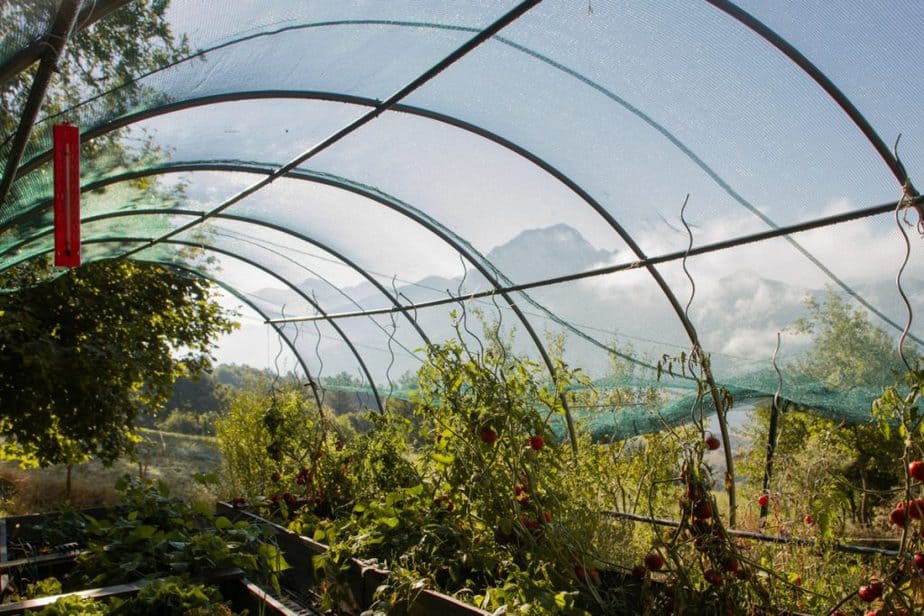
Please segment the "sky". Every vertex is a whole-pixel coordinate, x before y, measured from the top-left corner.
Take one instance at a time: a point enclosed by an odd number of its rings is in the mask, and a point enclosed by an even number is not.
[[[687,240],[679,221],[680,203],[689,194],[688,216],[698,245],[765,229],[755,210],[781,225],[897,199],[896,185],[871,147],[820,89],[787,60],[743,28],[707,6],[595,4],[592,16],[576,13],[572,3],[547,3],[503,32],[506,41],[486,45],[410,97],[407,102],[472,121],[540,155],[591,193],[626,229],[647,255],[683,249]],[[386,114],[310,162],[306,167],[377,188],[439,220],[483,255],[525,230],[567,223],[598,249],[612,253],[610,264],[633,258],[625,242],[565,185],[508,150],[454,127],[403,114]],[[282,180],[242,204],[240,210],[274,218],[333,245],[369,270],[406,281],[460,275],[457,252],[396,213],[335,189]],[[181,160],[236,159],[278,163],[294,156],[361,113],[364,108],[316,101],[249,101],[185,111],[148,122]],[[909,21],[880,15],[867,6],[853,6],[881,16],[881,29],[866,27],[847,10],[830,11],[820,4],[806,4],[797,15],[760,6],[750,7],[807,47],[821,67],[842,78],[843,87],[883,128],[907,127],[902,144],[906,161],[921,161],[920,114],[877,97],[889,93],[877,80],[893,77],[903,63],[911,67],[920,49],[905,49],[901,62],[889,61],[883,39],[908,28]],[[721,310],[727,277],[780,280],[793,289],[787,299],[758,297],[739,309],[770,316],[767,303],[802,300],[804,289],[821,289],[829,280],[782,240],[695,260],[700,314]],[[808,249],[852,284],[870,284],[894,273],[902,254],[896,231],[881,222],[865,221],[799,237]],[[279,72],[318,67],[320,74],[276,75],[277,66],[259,77],[267,82],[318,81],[331,89],[382,98],[388,80],[403,81],[393,62],[384,62],[367,82],[354,75],[346,86],[325,71],[342,63],[332,56],[290,60]],[[220,360],[266,362],[277,348],[258,318],[221,343]],[[716,352],[768,354],[768,333],[743,329],[716,341]],[[643,307],[652,291],[650,282],[610,275],[585,282],[601,299],[625,286]],[[405,28],[380,30],[369,36],[361,27],[344,26],[342,37],[356,36],[356,49],[404,44]],[[313,259],[303,277],[322,276],[343,286],[360,283],[357,274]],[[833,52],[806,35],[822,24],[835,24],[844,47]],[[198,196],[201,189],[214,192],[214,182],[195,182],[189,193],[206,208],[220,194]],[[689,286],[678,267],[664,267],[665,273],[684,297]],[[296,50],[319,34],[313,31],[283,40]],[[222,184],[227,194],[255,179],[236,177]],[[565,70],[576,67],[599,87],[590,87]],[[435,38],[432,58],[456,42]],[[545,54],[540,61],[521,52],[519,45]],[[253,339],[267,349],[254,360]],[[267,288],[261,278],[247,292]],[[555,259],[537,247],[537,259]],[[323,21],[323,16],[305,16],[304,21]],[[222,136],[203,141],[202,133]]]
[[[453,279],[466,273],[453,241],[480,258],[529,230],[567,224],[603,256],[597,267],[685,249],[688,241],[679,213],[684,200],[695,246],[896,200],[902,194],[884,162],[839,107],[805,73],[761,39],[705,2],[546,1],[401,102],[472,124],[527,151],[546,168],[475,132],[410,113],[387,112],[299,167],[312,181],[280,179],[229,209],[317,240],[318,245],[223,220],[212,220],[214,242],[231,253],[268,264],[289,280],[322,279],[341,289],[363,284],[363,277],[332,254],[344,254],[389,288],[429,278]],[[295,2],[228,3],[174,0],[169,14],[175,33],[184,33],[196,50],[234,42],[144,80],[144,85],[168,100],[268,91],[332,93],[382,101],[468,39],[513,3]],[[898,152],[914,180],[924,171],[924,104],[915,92],[924,62],[924,44],[915,30],[924,19],[924,3],[856,2],[742,3],[814,61],[860,109],[890,146],[902,134]],[[363,104],[261,97],[177,111],[136,123],[130,134],[151,139],[172,163],[217,162],[276,169],[368,111]],[[832,281],[782,239],[690,260],[697,290],[689,311],[714,352],[764,359],[807,293],[818,292]],[[627,340],[655,339],[664,348],[686,345],[669,305],[647,275],[630,272],[586,280],[542,295],[553,312]],[[893,221],[887,216],[801,234],[795,239],[846,282],[868,294],[897,322],[906,319],[896,293],[886,290],[903,257],[904,245]],[[292,366],[295,362],[256,313],[243,307],[240,331],[219,340],[216,356],[220,362]],[[184,186],[182,208],[207,211],[263,177],[248,172],[198,171],[162,176],[161,187]],[[221,277],[272,313],[302,314],[315,310],[270,276],[221,256]],[[524,258],[536,280],[561,271],[563,255],[551,240]],[[308,342],[317,332],[304,325],[299,345],[323,347],[348,370],[353,370],[335,331],[326,331],[321,345]],[[914,300],[924,300],[921,238],[912,233],[912,263],[906,275]],[[394,326],[379,319],[375,325],[344,324],[381,356],[386,340],[371,335]],[[690,285],[678,262],[660,268],[684,306]],[[545,317],[535,319],[541,335],[555,335],[561,328]],[[446,288],[418,289],[424,299],[445,296]],[[371,308],[386,304],[365,296],[352,298]],[[420,225],[438,221],[443,238]],[[222,302],[234,308],[242,303],[226,295]],[[343,308],[343,299],[332,295],[331,306]]]

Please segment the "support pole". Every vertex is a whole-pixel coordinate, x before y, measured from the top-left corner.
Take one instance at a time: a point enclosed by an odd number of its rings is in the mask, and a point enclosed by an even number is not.
[[[771,405],[765,467],[762,486],[762,494],[769,494],[774,455],[778,437],[778,430],[779,418],[781,414],[785,410],[788,403],[775,397]],[[763,529],[766,523],[769,507],[769,503],[760,507],[759,528]]]
[[[17,170],[48,88],[52,76],[75,23],[80,0],[64,0],[60,6],[51,31],[48,36],[48,42],[38,68],[25,106],[22,112],[19,125],[13,139],[0,186],[0,212],[5,208],[8,194],[16,175]]]
[[[35,62],[40,60],[43,52],[50,43],[52,39],[51,35],[45,35],[23,48],[0,65],[0,85],[25,70]],[[128,4],[132,0],[96,0],[91,3],[87,3],[77,16],[75,31],[82,31],[114,11]]]

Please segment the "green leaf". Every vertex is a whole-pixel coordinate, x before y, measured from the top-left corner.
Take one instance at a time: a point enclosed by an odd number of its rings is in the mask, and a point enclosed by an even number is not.
[[[143,525],[135,528],[130,536],[130,540],[144,540],[149,539],[155,535],[158,531],[157,527],[148,525]]]
[[[195,482],[206,487],[218,485],[220,481],[220,478],[218,474],[214,472],[205,473],[197,472],[192,475]]]
[[[260,556],[270,567],[273,573],[277,573],[290,568],[281,551],[275,545],[263,543],[259,545],[258,552]]]

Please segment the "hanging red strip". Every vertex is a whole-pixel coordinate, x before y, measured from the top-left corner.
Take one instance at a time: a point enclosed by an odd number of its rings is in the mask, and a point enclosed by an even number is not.
[[[55,266],[76,267],[80,265],[80,189],[79,166],[80,140],[79,129],[75,126],[65,123],[53,125],[54,208]]]

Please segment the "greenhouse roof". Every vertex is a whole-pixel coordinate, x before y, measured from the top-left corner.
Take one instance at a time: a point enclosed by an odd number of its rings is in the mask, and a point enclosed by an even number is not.
[[[685,395],[696,385],[685,378],[657,377],[658,361],[700,345],[710,355],[717,380],[741,399],[782,395],[839,416],[866,415],[875,388],[834,393],[818,382],[804,382],[791,361],[809,342],[791,327],[805,313],[804,300],[832,289],[869,314],[874,324],[911,345],[924,339],[924,326],[909,315],[924,299],[924,261],[917,232],[922,203],[913,187],[924,171],[924,103],[917,91],[924,64],[924,4],[891,2],[559,1],[369,2],[173,0],[148,30],[129,33],[144,60],[112,42],[132,12],[157,9],[139,0],[12,1],[0,6],[0,78],[4,86],[0,244],[3,269],[49,254],[53,248],[50,125],[65,121],[78,125],[82,140],[82,230],[84,263],[117,257],[157,262],[214,280],[281,335],[313,382],[344,370],[361,378],[379,398],[397,394],[399,377],[420,365],[427,345],[455,335],[449,314],[453,310],[474,339],[484,323],[516,334],[514,348],[550,368],[557,353],[599,384],[670,387]],[[84,67],[80,51],[94,45],[109,45],[110,64]],[[633,431],[651,429],[654,419],[634,417]],[[633,368],[612,373],[614,355]]]

